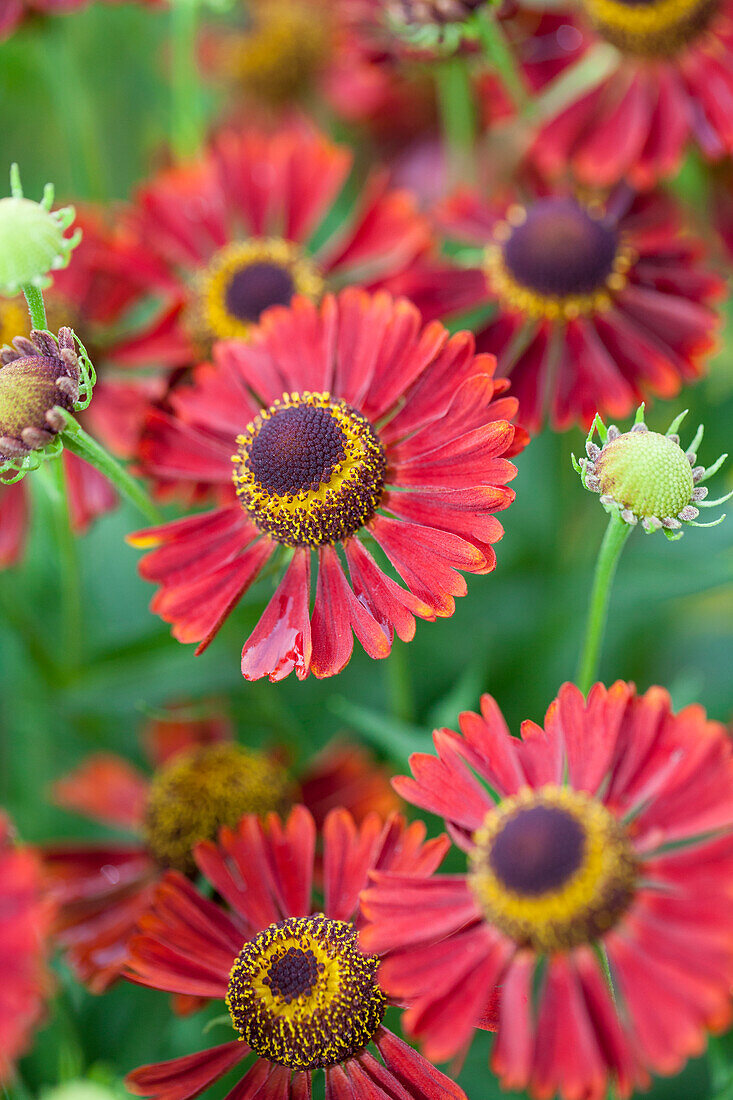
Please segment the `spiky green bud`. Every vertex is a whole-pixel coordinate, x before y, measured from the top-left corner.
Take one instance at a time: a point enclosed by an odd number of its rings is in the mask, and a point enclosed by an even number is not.
[[[16,164],[11,171],[11,196],[0,199],[0,294],[10,297],[17,295],[25,286],[44,288],[51,283],[49,273],[67,266],[73,250],[81,239],[81,230],[77,229],[70,238],[64,234],[74,221],[75,211],[70,205],[52,212],[54,193],[53,185],[47,184],[41,203],[24,198]]]
[[[713,526],[722,521],[724,515],[711,524],[696,523],[700,508],[717,506],[729,498],[733,492],[714,501],[706,501],[708,490],[701,483],[714,474],[728,456],[723,454],[710,468],[696,465],[696,453],[703,436],[702,425],[686,452],[682,449],[677,431],[687,412],[677,417],[664,435],[649,430],[644,422],[644,408],[642,404],[630,430],[622,434],[614,424],[606,428],[600,416],[596,416],[586,440],[586,457],[573,463],[587,489],[600,494],[601,503],[608,512],[617,515],[629,525],[641,524],[647,534],[662,528],[669,539],[681,538],[683,526]],[[597,430],[602,446],[592,441]]]

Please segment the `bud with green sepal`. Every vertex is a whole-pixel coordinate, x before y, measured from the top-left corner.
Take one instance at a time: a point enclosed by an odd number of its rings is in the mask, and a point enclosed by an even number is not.
[[[17,336],[11,345],[0,348],[0,483],[11,484],[20,480],[31,470],[38,468],[45,459],[58,457],[62,448],[60,434],[67,426],[67,413],[85,410],[91,399],[96,375],[85,349],[69,327],[62,327],[56,337],[45,331],[32,330],[29,338]]]
[[[634,425],[624,434],[613,424],[607,428],[599,415],[595,417],[586,441],[586,457],[573,463],[586,489],[600,494],[601,503],[607,512],[632,527],[640,523],[647,534],[662,529],[670,540],[681,538],[685,526],[709,527],[722,522],[724,515],[709,524],[697,522],[699,509],[718,506],[731,497],[733,492],[713,501],[706,500],[708,490],[702,483],[712,476],[727,458],[725,454],[709,467],[696,465],[697,453],[704,431],[701,425],[686,451],[682,449],[677,431],[687,413],[683,412],[674,420],[664,435],[649,430],[644,421],[644,404],[637,411]],[[600,440],[600,446],[592,440],[596,431]]]
[[[30,287],[39,291],[51,284],[52,280],[49,273],[67,267],[73,250],[81,240],[81,230],[77,228],[71,236],[64,235],[75,219],[74,207],[68,205],[53,212],[54,186],[47,183],[41,202],[35,202],[24,197],[17,164],[13,164],[10,173],[11,196],[0,199],[0,294],[11,298]]]
[[[454,53],[461,48],[465,41],[478,38],[473,17],[478,10],[492,6],[489,0],[383,0],[386,25],[394,34],[415,50],[435,51],[444,54]]]

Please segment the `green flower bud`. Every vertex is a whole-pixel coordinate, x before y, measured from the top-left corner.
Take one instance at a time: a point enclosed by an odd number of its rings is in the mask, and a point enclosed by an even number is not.
[[[57,339],[45,332],[32,331],[30,339],[16,336],[13,347],[0,348],[0,463],[16,463],[32,451],[45,447],[65,426],[66,420],[61,410],[72,410],[79,397],[81,370],[72,329],[62,328]]]
[[[10,172],[12,196],[0,199],[0,294],[10,297],[17,295],[24,286],[47,287],[51,282],[48,273],[68,266],[73,250],[81,239],[81,230],[77,229],[70,238],[64,235],[74,220],[75,212],[71,205],[51,212],[54,194],[52,185],[47,185],[41,202],[37,203],[23,197],[16,164]]]
[[[615,425],[607,427],[597,415],[586,440],[586,458],[572,461],[586,488],[598,494],[606,511],[616,514],[629,525],[641,523],[647,534],[662,528],[670,539],[680,538],[683,525],[707,527],[722,522],[723,516],[711,524],[696,523],[700,508],[715,506],[730,498],[733,492],[715,501],[706,501],[708,490],[701,483],[714,474],[728,456],[723,454],[710,468],[696,465],[696,452],[704,434],[701,426],[687,451],[683,451],[676,431],[687,412],[677,417],[664,435],[649,430],[644,422],[642,405],[630,430],[622,434]],[[597,430],[601,441],[601,447],[592,438]]]

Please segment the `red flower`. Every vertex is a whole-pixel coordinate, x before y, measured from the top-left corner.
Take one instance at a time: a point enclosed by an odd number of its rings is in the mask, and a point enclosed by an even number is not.
[[[701,267],[702,244],[682,233],[679,216],[672,201],[660,195],[633,196],[625,189],[618,189],[605,204],[586,204],[560,191],[544,195],[524,206],[515,202],[493,207],[474,193],[462,193],[444,204],[438,215],[448,237],[483,251],[474,254],[482,265],[462,270],[425,264],[393,282],[394,290],[408,295],[428,318],[484,307],[485,319],[478,322],[477,348],[497,355],[500,374],[509,375],[520,406],[520,421],[532,430],[540,428],[547,407],[553,427],[563,430],[575,422],[588,426],[597,411],[616,417],[626,416],[649,392],[668,398],[701,374],[704,362],[715,347],[719,318],[710,306],[725,293],[725,281]]]
[[[657,687],[638,697],[633,686],[619,682],[609,689],[596,684],[585,701],[576,687],[566,683],[547,712],[544,728],[525,721],[522,740],[511,736],[493,699],[484,695],[480,714],[462,714],[459,734],[443,729],[433,734],[438,758],[416,753],[410,761],[415,779],[401,778],[394,785],[406,799],[445,818],[455,841],[468,852],[469,873],[432,879],[382,872],[362,898],[363,912],[374,923],[361,933],[363,949],[387,954],[380,977],[390,994],[414,1002],[404,1018],[411,1033],[424,1039],[427,1056],[441,1061],[467,1045],[477,1021],[497,1028],[491,1063],[504,1088],[529,1088],[534,1096],[604,1100],[610,1079],[622,1098],[649,1083],[648,1071],[671,1075],[704,1049],[706,1027],[722,1028],[729,1019],[733,960],[733,920],[729,894],[733,861],[733,756],[726,732],[696,705],[672,715],[668,693]],[[602,958],[609,963],[613,997],[603,973]]]
[[[166,863],[193,869],[186,856],[192,842],[206,835],[214,836],[221,821],[238,821],[243,808],[276,808],[290,804],[298,794],[320,822],[334,803],[347,806],[359,821],[373,810],[392,809],[398,804],[385,775],[365,750],[346,743],[334,744],[300,770],[294,778],[276,756],[243,749],[233,744],[233,732],[227,716],[215,711],[205,718],[188,718],[184,709],[173,709],[168,719],[151,722],[144,732],[144,748],[156,771],[150,779],[121,758],[110,754],[95,754],[53,788],[56,803],[133,835],[129,843],[113,840],[99,844],[63,842],[45,848],[44,855],[52,894],[58,904],[57,937],[78,977],[95,992],[102,992],[118,978],[126,956],[127,944],[141,916],[148,908]],[[213,813],[192,814],[189,797],[194,788],[199,802],[209,805],[215,796],[222,800]],[[238,781],[238,791],[221,792],[221,768]],[[173,850],[170,842],[171,830],[182,832],[182,845]],[[162,804],[169,818],[165,822],[153,817]],[[183,1002],[178,1010],[192,1007]]]
[[[46,944],[50,920],[49,904],[43,896],[41,869],[36,858],[29,849],[14,845],[11,825],[4,813],[0,812],[0,967],[3,973],[0,988],[0,1082],[6,1084],[12,1075],[12,1064],[28,1047],[31,1034],[38,1025],[50,980],[46,968]]]
[[[82,243],[73,251],[69,267],[54,273],[54,285],[45,295],[49,326],[54,332],[63,326],[72,327],[87,348],[98,373],[92,404],[80,417],[85,429],[118,454],[128,455],[136,448],[143,417],[153,397],[161,395],[163,382],[126,370],[135,363],[115,362],[114,332],[138,292],[121,271],[125,242],[107,226],[100,213],[89,206],[78,212],[77,222],[83,233]],[[72,524],[76,533],[83,533],[94,519],[114,508],[117,498],[106,479],[93,468],[66,450],[63,457],[68,485]],[[0,486],[0,567],[15,563],[23,554],[29,515],[29,499],[24,481],[11,486]],[[9,344],[15,336],[28,334],[30,323],[23,299],[0,300],[0,345]]]
[[[575,38],[578,56],[595,40],[611,43],[619,52],[613,70],[542,128],[531,151],[534,161],[549,175],[564,176],[569,169],[580,182],[596,187],[609,186],[625,178],[637,188],[646,188],[677,170],[690,140],[695,142],[709,160],[733,153],[733,4],[728,0],[651,0],[643,5],[630,5],[621,0],[584,0]],[[565,20],[572,28],[576,13]]]
[[[289,303],[297,292],[319,301],[324,290],[355,281],[371,289],[412,262],[430,244],[429,226],[406,192],[391,190],[383,173],[373,173],[364,186],[360,203],[347,225],[326,223],[353,165],[352,153],[303,124],[292,125],[268,136],[252,130],[222,134],[212,151],[193,166],[166,171],[141,191],[130,223],[139,245],[127,271],[147,293],[164,296],[166,306],[150,328],[125,345],[124,354],[170,367],[187,366],[208,356],[216,339],[246,338],[266,307]]]
[[[313,1070],[325,1069],[326,1096],[349,1100],[380,1100],[387,1096],[413,1100],[465,1100],[464,1092],[381,1024],[387,1003],[378,981],[379,958],[359,951],[359,893],[371,868],[378,867],[425,877],[440,863],[445,850],[444,837],[424,843],[424,825],[392,817],[383,828],[377,815],[370,815],[358,829],[346,810],[332,811],[324,825],[324,882],[322,899],[312,896],[316,827],[308,811],[299,805],[284,823],[274,814],[263,824],[252,816],[243,819],[237,831],[222,830],[219,845],[204,842],[196,848],[197,865],[229,908],[205,899],[179,874],[169,873],[157,891],[153,912],[143,921],[142,934],[132,941],[128,977],[140,984],[180,994],[225,1000],[240,1040],[157,1065],[145,1066],[127,1076],[126,1086],[135,1095],[182,1100],[203,1091],[253,1053],[257,1058],[227,1096],[232,1100],[304,1100],[310,1096]],[[373,1042],[382,1062],[367,1048]]]
[[[74,11],[88,5],[91,0],[2,0],[0,7],[0,40],[13,32],[25,18],[35,14],[51,15]],[[137,0],[141,3],[151,5],[160,4],[163,0]],[[121,0],[106,0],[107,3],[123,2]]]
[[[223,496],[222,507],[131,536],[133,545],[157,548],[142,561],[141,575],[162,585],[151,608],[174,625],[174,637],[204,649],[276,550],[293,550],[285,575],[242,652],[242,672],[246,679],[281,679],[295,669],[299,678],[334,675],[347,664],[353,647],[352,630],[371,657],[387,657],[395,630],[404,641],[413,638],[416,615],[429,620],[453,614],[455,596],[466,594],[466,582],[456,570],[485,574],[496,566],[492,544],[504,533],[493,513],[508,506],[514,495],[505,485],[517,471],[504,457],[513,443],[514,399],[491,400],[506,387],[494,383],[492,358],[474,355],[473,336],[463,332],[451,338],[439,323],[420,330],[419,314],[411,304],[381,292],[373,296],[352,288],[325,300],[320,308],[301,297],[288,309],[271,309],[248,343],[228,342],[217,346],[214,364],[198,367],[193,387],[179,389],[172,399],[175,415],[152,415],[143,453],[148,471],[158,478],[206,481]],[[406,583],[405,589],[385,573],[361,540],[370,535]],[[315,606],[310,616],[311,550],[318,552]],[[348,582],[336,546],[342,547],[351,574]]]

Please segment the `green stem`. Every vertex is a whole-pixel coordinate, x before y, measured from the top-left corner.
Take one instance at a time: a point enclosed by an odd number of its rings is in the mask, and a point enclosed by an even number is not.
[[[25,284],[22,289],[26,299],[33,329],[40,330],[47,330],[47,320],[44,301],[42,291],[37,287],[31,284]]]
[[[450,175],[454,184],[471,182],[475,174],[474,152],[477,124],[475,105],[469,70],[463,57],[457,55],[436,62],[434,67],[438,102],[444,139],[449,158]]]
[[[203,143],[204,123],[198,74],[197,43],[198,10],[199,0],[173,0],[170,13],[171,23],[171,143],[175,156],[179,159],[185,159],[196,153]]]
[[[128,499],[153,524],[162,523],[162,516],[144,489],[105,449],[86,433],[73,416],[66,412],[67,425],[63,432],[64,446],[79,457],[97,469],[105,476],[121,495]]]
[[[475,16],[475,24],[486,56],[498,74],[517,111],[524,116],[529,114],[533,101],[529,94],[499,21],[490,10],[480,10]]]
[[[46,491],[50,504],[60,576],[60,593],[63,646],[61,651],[64,667],[74,669],[80,667],[82,655],[82,608],[78,558],[70,521],[67,488],[63,458],[44,463],[39,469],[40,479]]]
[[[395,638],[390,656],[387,662],[387,668],[390,704],[390,709],[393,716],[405,723],[414,723],[415,715],[415,705],[405,644]]]
[[[600,548],[595,571],[584,640],[576,677],[576,681],[583,694],[587,694],[595,680],[598,668],[601,646],[605,629],[611,587],[620,555],[632,528],[617,515],[612,514]]]

